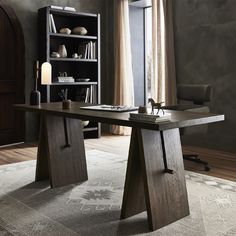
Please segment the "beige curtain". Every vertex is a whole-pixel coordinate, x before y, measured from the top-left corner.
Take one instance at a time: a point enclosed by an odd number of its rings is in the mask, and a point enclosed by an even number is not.
[[[129,15],[129,9],[128,0],[115,0],[115,10],[116,14],[115,21],[115,84],[114,105],[129,105],[134,106],[134,92],[133,79],[132,64],[131,49],[130,38]],[[129,135],[131,132],[130,128],[126,127],[116,126],[112,126],[112,132],[115,134],[125,135]]]
[[[172,105],[176,104],[176,79],[175,62],[174,47],[173,24],[173,0],[152,0],[152,22],[153,28],[152,32],[153,34],[153,65],[152,88],[152,95],[155,100],[159,102],[165,102],[165,105]]]

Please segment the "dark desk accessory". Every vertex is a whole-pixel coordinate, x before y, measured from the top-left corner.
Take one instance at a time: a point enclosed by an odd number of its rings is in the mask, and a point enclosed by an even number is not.
[[[138,113],[146,114],[147,112],[147,107],[145,106],[139,106],[138,111]]]
[[[36,61],[35,65],[34,66],[34,79],[35,77],[34,85],[34,89],[35,90],[31,91],[30,96],[30,105],[40,105],[41,101],[41,95],[39,91],[37,90],[37,86],[39,75],[39,61]]]
[[[68,89],[62,89],[64,90],[60,90],[62,91],[58,93],[59,96],[62,100],[62,108],[65,109],[70,109],[71,107],[71,101],[72,100],[68,99]]]
[[[152,114],[154,114],[154,108],[158,109],[157,113],[155,114],[158,114],[161,109],[163,114],[164,114],[164,109],[163,111],[162,104],[165,102],[155,102],[154,99],[150,98],[148,100],[148,103],[151,103],[152,109],[151,115]]]

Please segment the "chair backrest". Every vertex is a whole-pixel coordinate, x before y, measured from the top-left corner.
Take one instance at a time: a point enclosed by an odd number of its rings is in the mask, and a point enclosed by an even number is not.
[[[180,84],[178,85],[177,86],[177,99],[180,100],[192,101],[193,103],[198,105],[202,105],[206,102],[207,102],[211,101],[212,93],[212,89],[211,85],[207,84],[203,85],[197,84]]]

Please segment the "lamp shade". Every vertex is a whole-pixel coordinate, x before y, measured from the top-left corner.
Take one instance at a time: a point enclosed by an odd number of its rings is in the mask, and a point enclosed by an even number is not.
[[[52,83],[52,67],[50,63],[46,62],[44,62],[41,67],[41,84],[44,85],[48,85]]]

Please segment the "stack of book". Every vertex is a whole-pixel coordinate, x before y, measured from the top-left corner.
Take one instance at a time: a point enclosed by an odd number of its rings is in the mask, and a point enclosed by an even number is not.
[[[81,59],[96,59],[97,57],[97,51],[96,42],[95,42],[89,41],[91,42],[84,42],[79,45],[78,51],[78,55],[81,55]]]
[[[65,82],[69,83],[73,82],[71,83],[75,82],[75,79],[73,77],[69,76],[65,76],[63,77],[58,77],[58,82],[61,82],[64,83],[62,82],[66,83]]]
[[[142,122],[151,123],[157,123],[161,122],[170,121],[171,119],[171,113],[160,114],[156,115],[143,113],[130,113],[130,115],[129,120]]]

